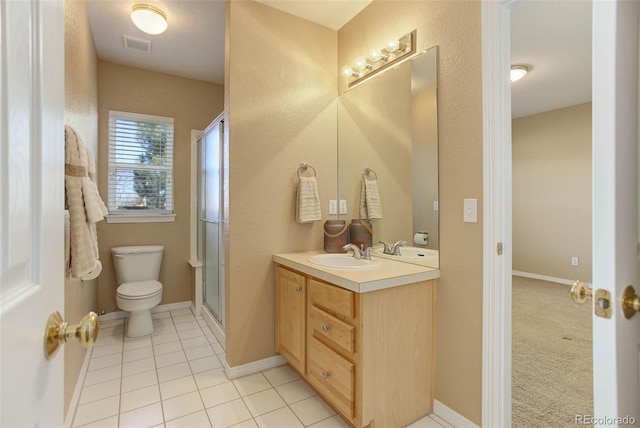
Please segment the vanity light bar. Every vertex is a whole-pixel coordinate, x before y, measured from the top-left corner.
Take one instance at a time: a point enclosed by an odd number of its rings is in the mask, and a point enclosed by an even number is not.
[[[398,39],[392,39],[387,42],[384,48],[370,52],[367,58],[357,58],[351,66],[344,66],[341,70],[342,75],[348,79],[352,79],[348,83],[349,88],[354,85],[397,63],[408,56],[416,52],[416,37],[417,29],[409,33]]]

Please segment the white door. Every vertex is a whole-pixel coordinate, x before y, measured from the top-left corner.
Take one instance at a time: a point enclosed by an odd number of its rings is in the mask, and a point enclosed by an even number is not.
[[[64,355],[61,351],[50,362],[45,358],[43,347],[45,325],[50,314],[56,310],[64,314],[63,239],[64,216],[64,10],[62,1],[1,1],[0,6],[0,295],[0,427],[63,426],[63,393]]]
[[[637,223],[638,175],[638,36],[639,1],[593,1],[593,184],[593,288],[611,292],[612,319],[593,317],[593,347],[594,409],[591,422],[598,426],[614,426],[632,422],[626,416],[635,418],[633,425],[640,425],[639,364],[640,314],[627,321],[621,311],[621,294],[628,284],[639,292]],[[511,210],[510,95],[508,73],[510,61],[510,12],[521,2],[517,0],[502,0],[498,2],[483,1],[483,63],[485,142],[484,245],[483,352],[483,426],[511,426],[511,345],[510,341],[511,295],[510,232]],[[497,242],[505,242],[504,259],[495,252]],[[585,368],[584,375],[589,376],[589,368]]]
[[[640,293],[640,284],[638,280],[637,188],[638,64],[638,35],[639,3],[635,1],[594,1],[593,20],[593,279],[593,290],[602,289],[612,292],[612,319],[593,316],[594,417],[596,425],[623,425],[625,421],[607,418],[633,417],[640,425],[638,356],[640,336],[640,314],[627,321],[621,310],[621,295],[626,286],[631,285]]]

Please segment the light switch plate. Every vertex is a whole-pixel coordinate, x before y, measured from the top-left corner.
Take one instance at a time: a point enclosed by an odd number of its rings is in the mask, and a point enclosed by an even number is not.
[[[339,213],[342,214],[347,214],[347,205],[346,200],[340,200],[339,203]]]
[[[337,214],[337,201],[335,200],[330,200],[329,203],[329,213],[330,215],[334,215]]]
[[[477,199],[464,199],[464,222],[471,223],[477,223]]]

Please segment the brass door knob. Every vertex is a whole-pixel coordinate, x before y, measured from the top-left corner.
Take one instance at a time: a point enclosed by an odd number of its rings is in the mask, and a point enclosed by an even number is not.
[[[608,319],[612,317],[611,298],[611,294],[608,290],[602,289],[597,289],[595,292],[583,282],[578,280],[573,283],[571,290],[571,296],[574,301],[579,304],[583,304],[592,299],[595,299],[594,312],[596,316]]]
[[[592,289],[587,286],[584,282],[577,280],[573,284],[571,290],[571,296],[574,301],[579,304],[583,304],[592,298],[593,293]]]
[[[46,358],[49,360],[54,356],[61,345],[71,338],[77,338],[83,348],[87,349],[93,346],[97,339],[99,328],[99,319],[96,313],[90,312],[82,318],[82,320],[77,325],[70,325],[62,319],[61,315],[56,311],[50,315],[46,327],[44,343],[44,350]]]
[[[634,287],[630,285],[624,289],[622,297],[622,307],[625,318],[629,319],[635,315],[635,313],[640,311],[640,297],[637,296]]]

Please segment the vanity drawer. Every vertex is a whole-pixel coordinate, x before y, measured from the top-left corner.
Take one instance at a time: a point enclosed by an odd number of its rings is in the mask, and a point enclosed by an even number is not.
[[[351,291],[309,278],[309,297],[311,305],[315,305],[341,316],[351,319],[355,319],[355,294]]]
[[[318,340],[310,337],[308,356],[308,379],[311,384],[317,388],[322,395],[326,398],[346,417],[350,419],[354,418],[354,391],[355,375],[354,364],[345,359]]]
[[[310,306],[308,323],[309,322],[312,334],[316,338],[322,337],[326,339],[336,346],[351,354],[355,353],[355,327],[352,326],[336,318],[324,311],[314,306]]]

